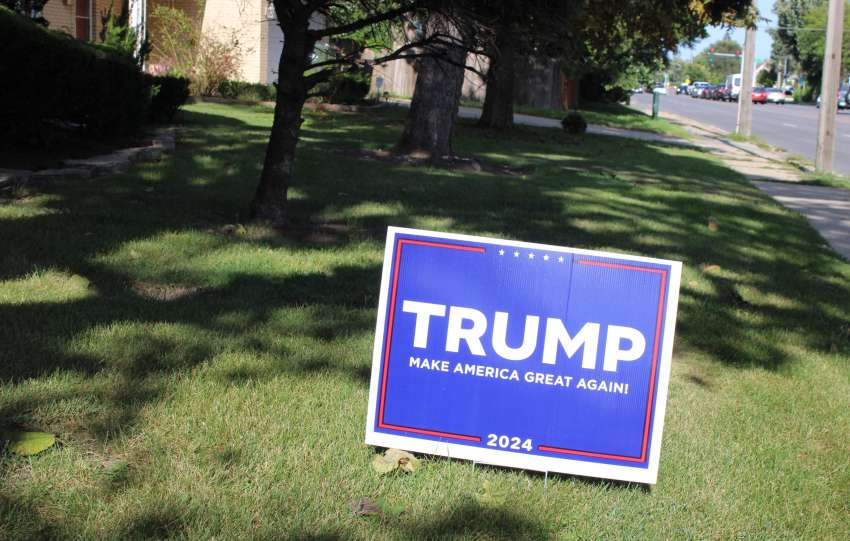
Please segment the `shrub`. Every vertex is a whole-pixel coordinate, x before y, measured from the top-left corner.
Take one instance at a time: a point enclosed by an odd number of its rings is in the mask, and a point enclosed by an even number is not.
[[[604,96],[606,100],[612,103],[629,103],[631,95],[631,90],[617,86],[615,86],[610,88],[606,89]]]
[[[576,135],[585,134],[587,127],[587,122],[581,114],[577,112],[570,112],[562,121],[563,129],[568,133]]]
[[[125,12],[118,16],[113,13],[113,5],[110,5],[106,11],[101,13],[101,26],[100,37],[102,45],[112,49],[119,54],[125,55],[141,68],[150,52],[150,43],[147,36],[137,48],[137,36],[135,31],[128,23],[129,12]]]
[[[323,92],[331,103],[354,104],[363,102],[369,91],[370,83],[370,74],[365,70],[351,70],[353,71],[340,72],[333,75],[326,84],[326,88]]]
[[[0,138],[15,142],[45,141],[47,135],[58,126],[71,126],[99,138],[133,133],[139,128],[144,118],[148,101],[148,91],[141,72],[129,59],[106,48],[83,43],[63,33],[46,29],[5,8],[0,7],[0,120]]]
[[[151,99],[149,113],[150,119],[154,121],[171,121],[179,108],[188,100],[190,83],[189,79],[181,77],[146,75],[145,79],[150,88]]]
[[[276,85],[268,85],[260,83],[252,83],[241,81],[222,81],[217,88],[218,95],[225,98],[252,101],[272,101],[276,99],[277,91]]]
[[[217,92],[220,84],[228,80],[238,78],[241,58],[250,51],[241,44],[238,30],[221,28],[216,32],[202,34],[198,24],[189,17],[183,10],[160,5],[153,10],[151,20],[156,38],[152,49],[157,61],[163,64],[159,70],[171,75],[187,77],[191,82],[191,92],[196,95],[211,96]]]
[[[805,86],[800,86],[795,88],[793,92],[793,97],[795,102],[800,103],[810,103],[815,101],[816,97],[814,94],[815,87],[811,85],[807,85]]]

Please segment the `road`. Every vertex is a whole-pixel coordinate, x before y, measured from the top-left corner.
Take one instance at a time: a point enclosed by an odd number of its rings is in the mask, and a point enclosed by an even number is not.
[[[768,104],[753,104],[753,134],[772,145],[814,161],[818,116],[819,110],[812,106],[789,104],[782,105]],[[661,110],[690,118],[704,124],[711,125],[730,132],[735,128],[737,109],[737,103],[697,99],[682,95],[663,95],[661,99]],[[837,135],[834,156],[834,166],[836,171],[845,175],[850,175],[850,111],[840,111],[837,116]],[[652,94],[645,94],[632,95],[632,105],[642,110],[651,110]]]

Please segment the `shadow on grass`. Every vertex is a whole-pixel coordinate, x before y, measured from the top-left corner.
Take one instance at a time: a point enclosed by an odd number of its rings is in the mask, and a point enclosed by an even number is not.
[[[493,507],[484,507],[470,500],[446,513],[434,513],[429,516],[415,518],[409,521],[405,520],[396,525],[402,538],[407,539],[453,539],[457,538],[499,540],[538,540],[551,538],[552,534],[541,523],[524,517],[505,506]]]

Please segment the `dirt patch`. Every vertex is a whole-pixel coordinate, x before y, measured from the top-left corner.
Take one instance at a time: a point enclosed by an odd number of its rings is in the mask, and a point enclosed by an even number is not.
[[[311,244],[328,245],[342,243],[349,240],[351,229],[347,224],[339,223],[319,223],[315,224],[291,224],[284,229],[280,230],[280,234],[289,239],[299,243]]]
[[[191,296],[201,290],[198,287],[179,284],[171,284],[146,281],[137,281],[132,286],[132,290],[138,295],[148,299],[162,301],[168,301],[175,300]]]
[[[361,149],[339,149],[338,153],[360,159],[378,161],[397,165],[434,167],[466,172],[483,172],[501,175],[516,176],[525,176],[530,174],[534,171],[534,166],[514,167],[488,162],[475,157],[451,156],[446,156],[435,158],[426,153],[398,153],[384,149],[377,150]]]

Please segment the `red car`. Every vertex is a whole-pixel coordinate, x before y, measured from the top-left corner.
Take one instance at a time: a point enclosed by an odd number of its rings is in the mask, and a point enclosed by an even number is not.
[[[767,93],[764,87],[755,87],[752,91],[752,103],[756,103],[767,104]]]

